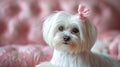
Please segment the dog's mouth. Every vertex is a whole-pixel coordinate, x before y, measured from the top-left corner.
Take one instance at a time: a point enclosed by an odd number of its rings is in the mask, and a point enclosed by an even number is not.
[[[63,44],[68,45],[70,45],[69,42],[63,42]]]

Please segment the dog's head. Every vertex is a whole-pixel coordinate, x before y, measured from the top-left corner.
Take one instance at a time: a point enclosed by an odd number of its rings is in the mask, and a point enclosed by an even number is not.
[[[72,15],[66,12],[60,11],[58,12],[51,14],[53,15],[48,16],[46,20],[44,21],[43,28],[43,37],[44,39],[47,43],[48,44],[55,49],[61,51],[74,53],[86,50],[90,50],[96,39],[96,28],[87,20],[84,21],[80,20],[80,18],[78,16]]]

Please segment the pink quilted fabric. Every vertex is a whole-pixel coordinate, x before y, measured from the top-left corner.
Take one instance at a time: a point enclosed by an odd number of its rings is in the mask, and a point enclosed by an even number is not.
[[[72,13],[77,13],[78,3],[79,5],[79,0],[0,0],[0,67],[33,67],[37,64],[43,61],[47,61],[51,59],[53,50],[51,49],[53,48],[48,47],[44,41],[42,37],[42,33],[41,28],[42,30],[42,24],[43,18],[50,14],[52,12],[62,10]]]

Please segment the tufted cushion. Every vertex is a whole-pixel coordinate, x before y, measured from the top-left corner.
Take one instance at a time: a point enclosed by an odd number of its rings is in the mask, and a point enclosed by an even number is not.
[[[22,45],[17,46],[19,45],[15,46],[17,45],[5,46],[0,48],[0,67],[33,67],[37,64],[41,62],[50,60],[51,56],[52,56],[52,52],[53,52],[51,48],[47,47],[39,46],[41,45],[35,45],[37,46],[31,45],[30,44],[26,46],[20,46]]]
[[[79,5],[79,0],[1,0],[0,3],[0,67],[33,67],[37,64],[43,61],[47,61],[51,59],[53,50],[51,49],[53,48],[48,47],[44,41],[42,37],[42,33],[41,28],[42,30],[42,24],[43,18],[44,18],[52,12],[62,10],[69,12],[74,14],[77,13],[78,3]]]

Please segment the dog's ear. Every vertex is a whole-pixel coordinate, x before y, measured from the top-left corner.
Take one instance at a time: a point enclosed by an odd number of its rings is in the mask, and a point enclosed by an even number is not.
[[[43,33],[43,37],[46,43],[50,45],[51,47],[52,45],[51,46],[52,39],[50,39],[54,37],[52,37],[53,35],[53,31],[51,31],[52,26],[54,23],[53,24],[54,16],[55,13],[54,13],[50,15],[45,18],[44,20],[42,29]]]
[[[91,48],[94,44],[96,40],[97,36],[97,31],[95,26],[86,18],[85,22],[80,22],[81,24],[80,25],[80,29],[79,27],[80,31],[80,38],[82,39],[79,39],[83,41],[82,42],[87,49],[90,50]]]
[[[91,23],[88,21],[86,22],[85,23],[85,32],[86,36],[85,34],[85,40],[86,40],[88,44],[90,49],[91,49],[91,48],[94,44],[96,40],[97,36],[97,30],[95,26]]]

